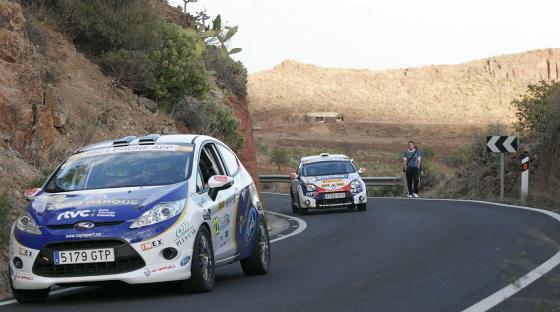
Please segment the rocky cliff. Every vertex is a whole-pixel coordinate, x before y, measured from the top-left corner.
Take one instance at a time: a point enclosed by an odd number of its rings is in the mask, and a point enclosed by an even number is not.
[[[250,76],[248,85],[251,108],[257,121],[266,120],[272,116],[321,111],[337,111],[345,114],[347,119],[355,121],[386,122],[398,122],[406,118],[413,118],[416,123],[476,124],[497,123],[510,123],[515,116],[510,101],[525,92],[527,84],[543,80],[555,80],[559,78],[560,64],[560,49],[546,49],[511,55],[499,56],[457,65],[437,65],[425,67],[380,71],[322,68],[292,61],[286,61],[271,70],[256,73]]]

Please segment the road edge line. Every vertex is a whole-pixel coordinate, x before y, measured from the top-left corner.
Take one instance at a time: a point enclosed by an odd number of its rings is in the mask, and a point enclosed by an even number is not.
[[[271,214],[288,219],[292,219],[296,221],[298,224],[298,229],[285,235],[281,237],[277,237],[277,238],[271,240],[270,243],[273,243],[293,236],[297,235],[301,233],[307,228],[307,224],[304,220],[297,217],[291,216],[276,212],[266,211],[264,212],[267,213]]]

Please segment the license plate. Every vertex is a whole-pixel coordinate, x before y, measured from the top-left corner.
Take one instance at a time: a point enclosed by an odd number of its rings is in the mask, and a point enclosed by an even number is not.
[[[63,251],[54,251],[54,261],[55,265],[74,264],[90,263],[111,262],[115,261],[114,250],[113,248],[106,248],[102,249],[75,250]]]
[[[326,199],[332,199],[345,198],[346,196],[346,194],[344,193],[327,193],[329,194],[325,194],[324,197]]]

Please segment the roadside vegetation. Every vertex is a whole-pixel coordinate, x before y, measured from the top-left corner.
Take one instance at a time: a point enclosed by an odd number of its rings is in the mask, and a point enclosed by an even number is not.
[[[220,117],[181,118],[187,127],[197,130],[210,129],[202,133],[216,136],[237,149],[243,148],[243,141],[239,128],[239,123],[232,110],[226,107],[221,109],[223,99],[213,96],[209,92],[214,82],[228,94],[245,97],[247,73],[242,63],[232,60],[230,55],[239,52],[238,48],[228,49],[227,44],[237,31],[237,27],[223,26],[219,15],[212,19],[203,13],[190,17],[191,25],[182,26],[164,19],[163,14],[157,10],[159,0],[134,0],[128,1],[106,0],[75,1],[71,0],[29,0],[24,2],[26,6],[26,12],[32,12],[32,22],[50,25],[66,35],[86,56],[99,65],[102,71],[113,78],[117,86],[127,87],[140,96],[146,97],[154,101],[160,109],[169,112],[180,110],[211,114],[219,113]],[[197,123],[201,119],[213,122],[208,128]],[[184,101],[183,97],[192,97],[197,101]],[[41,36],[34,36],[40,43]],[[206,105],[205,109],[200,109],[201,105]],[[193,104],[193,107],[180,107]]]
[[[525,94],[511,103],[516,110],[517,119],[512,126],[519,138],[519,154],[506,154],[506,166],[505,189],[507,201],[517,203],[519,198],[520,178],[520,159],[528,155],[531,161],[530,170],[529,204],[533,206],[560,209],[560,199],[555,195],[555,191],[560,185],[560,165],[558,161],[560,157],[560,82],[543,82],[529,85]],[[465,198],[496,199],[499,193],[499,155],[486,152],[486,135],[511,135],[506,125],[492,125],[486,131],[473,134],[472,143],[459,149],[447,158],[448,165],[458,169],[457,173],[449,177],[435,189],[432,195],[444,197]]]

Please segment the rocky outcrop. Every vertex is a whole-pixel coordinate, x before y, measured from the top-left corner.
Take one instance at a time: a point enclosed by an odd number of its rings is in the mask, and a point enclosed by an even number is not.
[[[397,122],[412,117],[416,123],[476,124],[499,123],[510,123],[514,118],[514,112],[510,104],[512,100],[525,92],[527,84],[545,80],[556,80],[560,78],[560,49],[546,49],[511,55],[499,56],[458,65],[444,65],[381,71],[322,68],[292,61],[286,61],[271,70],[250,75],[248,84],[251,108],[258,123],[277,116],[318,111],[337,111],[345,114],[347,120],[378,122]]]

